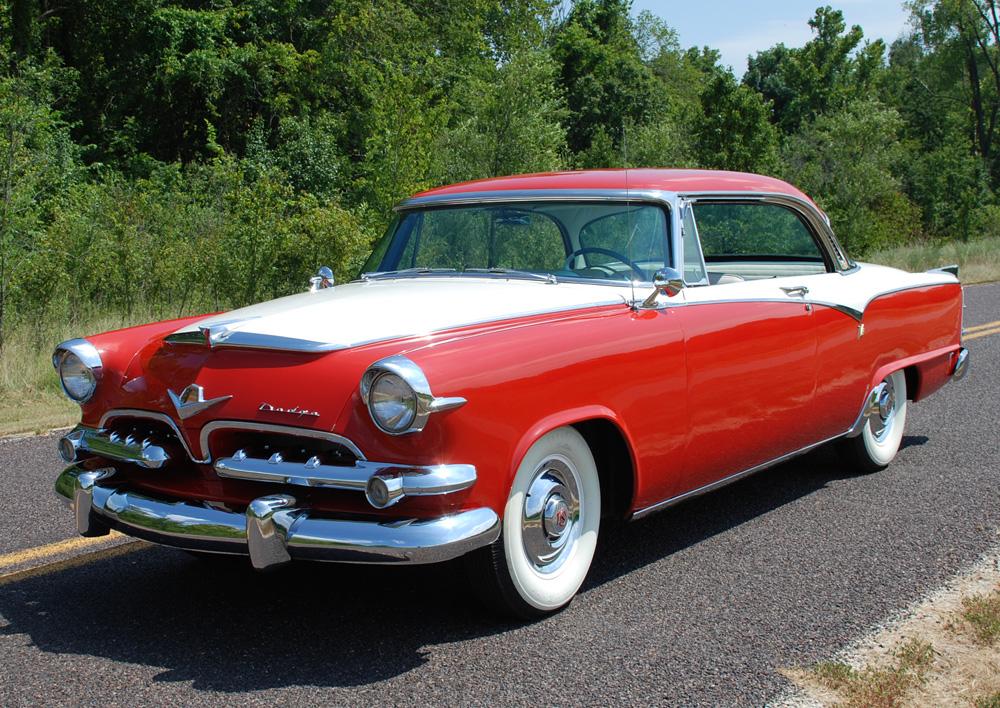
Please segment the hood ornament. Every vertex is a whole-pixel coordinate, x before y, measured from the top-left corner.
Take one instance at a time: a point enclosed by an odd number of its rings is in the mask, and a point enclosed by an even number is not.
[[[228,395],[206,400],[204,396],[204,389],[200,385],[192,384],[182,390],[179,396],[169,389],[168,394],[180,418],[186,419],[199,413],[210,407],[231,399],[233,395]]]

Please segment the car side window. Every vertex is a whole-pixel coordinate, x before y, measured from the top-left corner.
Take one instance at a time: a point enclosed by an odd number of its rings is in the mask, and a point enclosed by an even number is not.
[[[685,282],[689,284],[705,284],[709,282],[699,243],[697,227],[695,222],[693,208],[689,205],[685,205],[682,211],[683,265]]]
[[[589,222],[582,227],[579,233],[580,247],[586,249],[605,249],[627,258],[649,274],[662,267],[667,263],[665,250],[666,242],[666,214],[659,206],[640,205],[628,207],[615,207],[613,211]],[[632,273],[613,255],[596,252],[590,252],[583,256],[587,267],[598,267],[617,263],[623,268],[622,277],[631,277]]]
[[[828,269],[823,253],[806,224],[796,212],[783,206],[769,203],[699,202],[693,208],[710,283],[722,283],[734,281],[824,273]]]

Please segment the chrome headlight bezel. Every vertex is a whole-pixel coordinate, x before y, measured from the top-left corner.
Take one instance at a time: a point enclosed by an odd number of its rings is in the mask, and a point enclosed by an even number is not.
[[[360,384],[360,395],[375,426],[384,433],[395,436],[419,432],[424,429],[431,414],[437,412],[456,408],[466,403],[466,399],[459,397],[438,398],[433,395],[428,380],[420,367],[406,356],[396,355],[375,362],[363,374]],[[399,399],[404,408],[411,407],[413,412],[406,424],[393,429],[379,414],[376,409],[379,403],[373,394],[381,382],[385,384],[400,383],[405,389]],[[411,404],[405,404],[403,398],[411,398]]]
[[[82,404],[90,400],[96,391],[102,375],[103,365],[99,352],[93,344],[84,339],[72,339],[58,344],[54,351],[52,361],[58,377],[61,389],[66,397],[75,403]],[[89,385],[84,393],[80,395],[74,395],[66,382],[67,375],[65,371],[68,365],[79,365],[86,373],[89,378]]]

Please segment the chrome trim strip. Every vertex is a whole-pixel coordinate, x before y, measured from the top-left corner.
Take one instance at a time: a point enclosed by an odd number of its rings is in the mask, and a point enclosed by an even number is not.
[[[631,516],[631,520],[637,520],[686,500],[712,491],[803,454],[809,451],[843,436],[842,434],[822,440],[781,456],[695,489],[691,490],[636,511]]]
[[[691,307],[720,304],[759,303],[774,303],[795,305],[800,307],[804,304],[808,304],[825,307],[836,310],[845,314],[860,322],[864,313],[845,305],[812,299],[766,298],[721,298],[709,300],[701,300],[693,302],[681,301],[674,299],[661,301],[665,307]]]
[[[409,339],[417,337],[417,333],[398,334],[342,344],[333,344],[302,339],[262,335],[236,331],[224,341],[214,343],[212,348],[247,348],[315,354],[346,350],[388,341]],[[452,323],[440,329],[419,333],[420,337],[472,327],[506,322],[545,315],[553,315],[627,304],[627,299],[623,293],[617,293],[618,297],[551,308],[542,308],[528,312],[501,315],[490,319]],[[624,289],[630,287],[630,283],[621,281],[601,281],[585,282],[581,279],[575,279],[567,284],[601,285]],[[193,344],[183,337],[188,332],[179,332],[168,336],[164,341],[173,344]],[[465,277],[460,274],[453,274],[446,277]],[[200,345],[207,346],[202,338]],[[478,277],[473,274],[468,277]]]
[[[245,514],[213,508],[197,503],[168,501],[112,485],[103,486],[101,472],[89,472],[74,464],[66,468],[56,481],[56,493],[69,500],[85,532],[96,536],[113,527],[127,534],[173,547],[250,556],[253,566],[262,570],[281,564],[292,558],[336,562],[388,564],[404,563],[415,564],[446,561],[496,541],[500,533],[500,518],[491,508],[475,508],[431,519],[405,518],[381,521],[364,521],[314,517],[309,509],[298,507],[294,497],[279,495],[262,497],[251,502]]]
[[[394,207],[395,212],[406,211],[431,206],[438,207],[464,205],[482,203],[501,203],[535,201],[626,202],[648,202],[673,207],[674,192],[659,190],[591,189],[528,189],[526,190],[498,190],[474,192],[436,194],[409,198]]]
[[[204,460],[194,460],[204,464],[211,462],[212,458],[208,443],[211,433],[221,429],[228,429],[243,430],[255,432],[269,432],[323,440],[336,443],[346,448],[359,460],[367,459],[359,448],[349,439],[331,432],[313,429],[282,425],[232,420],[217,420],[209,423],[202,427],[200,437],[200,448],[206,456]]]
[[[632,520],[639,519],[692,497],[712,491],[748,476],[791,459],[834,440],[844,437],[854,437],[861,433],[869,415],[878,411],[878,401],[883,385],[880,383],[867,393],[863,403],[858,417],[849,429],[844,433],[833,436],[734,474],[698,488],[667,499],[634,512],[631,516]]]
[[[277,452],[268,459],[249,457],[241,450],[231,457],[222,457],[215,461],[214,468],[220,477],[312,487],[359,491],[366,491],[372,478],[398,479],[401,485],[396,502],[404,496],[426,496],[448,494],[466,489],[475,484],[477,477],[474,465],[458,464],[444,464],[432,466],[417,466],[359,460],[352,466],[323,465],[314,457],[304,463],[284,461]]]

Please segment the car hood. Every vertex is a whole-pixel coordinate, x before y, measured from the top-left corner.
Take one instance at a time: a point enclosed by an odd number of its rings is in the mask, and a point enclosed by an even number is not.
[[[339,350],[391,339],[425,335],[448,329],[527,316],[622,303],[627,300],[628,288],[574,283],[559,283],[491,277],[431,277],[424,276],[354,282],[317,291],[298,294],[190,322],[167,337],[168,342],[208,343],[213,347],[246,347],[287,351],[322,352]]]

